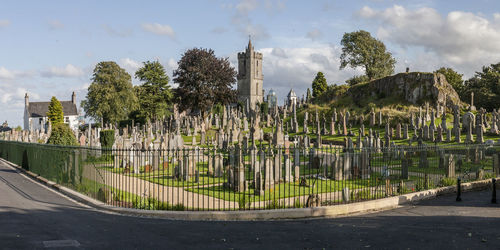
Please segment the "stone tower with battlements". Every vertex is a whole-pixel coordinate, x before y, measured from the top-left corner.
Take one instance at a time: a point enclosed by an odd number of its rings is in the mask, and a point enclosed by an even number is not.
[[[248,101],[250,105],[250,108],[254,109],[257,103],[262,103],[264,94],[263,91],[263,84],[262,61],[263,57],[261,53],[255,52],[250,39],[248,45],[245,52],[238,53],[238,73],[237,77],[238,85],[237,89],[238,91],[238,101],[241,101],[245,103]]]

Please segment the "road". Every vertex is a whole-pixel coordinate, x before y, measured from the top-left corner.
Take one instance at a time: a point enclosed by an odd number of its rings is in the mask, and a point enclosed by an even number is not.
[[[372,248],[377,249],[500,249],[500,205],[490,203],[491,191],[472,192],[463,194],[463,202],[457,203],[454,196],[445,196],[392,210],[368,214],[339,218],[278,221],[224,222],[196,221],[177,221],[162,219],[126,216],[101,212],[74,202],[26,178],[4,163],[0,163],[0,249],[28,249],[63,246],[57,249],[233,249],[327,249],[335,248],[344,249]]]

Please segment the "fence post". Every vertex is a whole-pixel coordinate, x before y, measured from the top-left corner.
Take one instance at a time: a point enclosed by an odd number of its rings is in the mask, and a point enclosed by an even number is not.
[[[497,203],[496,200],[496,179],[494,178],[492,178],[492,198],[491,203],[497,204],[495,203]]]
[[[457,196],[456,201],[462,201],[461,196],[461,180],[459,176],[457,179]]]

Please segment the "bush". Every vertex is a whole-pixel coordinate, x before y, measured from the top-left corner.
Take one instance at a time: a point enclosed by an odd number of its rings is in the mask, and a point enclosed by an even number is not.
[[[57,124],[52,127],[51,135],[46,143],[49,144],[61,145],[70,146],[77,146],[78,144],[76,139],[74,133],[68,125],[63,123],[59,123],[61,124]]]
[[[485,173],[483,179],[487,180],[486,179],[496,178],[496,174],[494,173]]]
[[[104,148],[112,148],[113,145],[115,141],[115,131],[113,130],[104,130],[100,131],[100,139],[101,147]]]
[[[456,178],[442,178],[440,181],[440,186],[444,187],[449,186],[453,186],[457,184],[457,182]]]

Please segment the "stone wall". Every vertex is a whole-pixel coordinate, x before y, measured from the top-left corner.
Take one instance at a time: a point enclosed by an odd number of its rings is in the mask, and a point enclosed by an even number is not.
[[[421,105],[427,102],[434,104],[445,105],[449,108],[458,103],[461,103],[458,95],[451,85],[446,80],[445,76],[440,73],[430,73],[413,72],[409,73],[402,73],[378,79],[371,82],[350,88],[347,94],[352,96],[354,101],[372,97],[380,98],[389,97],[396,97],[413,104]]]

